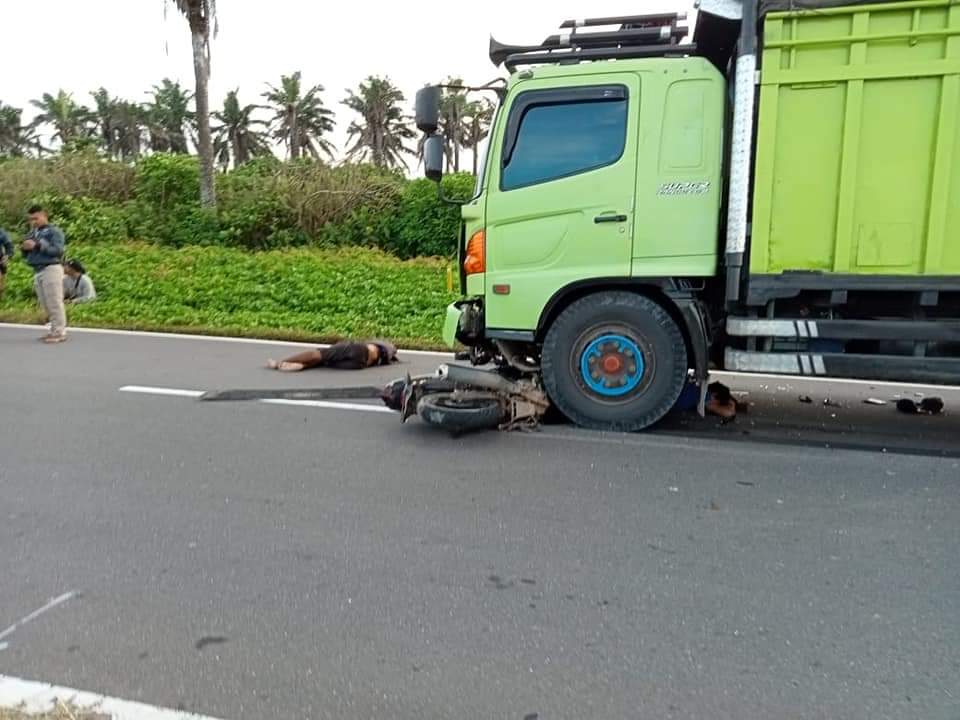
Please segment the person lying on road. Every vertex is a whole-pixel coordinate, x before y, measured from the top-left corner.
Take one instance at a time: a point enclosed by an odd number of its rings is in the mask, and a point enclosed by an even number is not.
[[[341,341],[327,348],[307,351],[280,361],[270,359],[267,363],[268,368],[286,372],[295,372],[318,367],[327,367],[339,369],[360,369],[380,365],[388,365],[393,362],[398,362],[396,346],[386,340],[372,340],[367,342]]]

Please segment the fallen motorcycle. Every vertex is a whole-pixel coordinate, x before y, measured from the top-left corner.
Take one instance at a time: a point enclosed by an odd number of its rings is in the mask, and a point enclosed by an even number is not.
[[[536,427],[548,409],[549,401],[543,389],[533,376],[508,377],[496,371],[444,364],[434,374],[400,378],[381,388],[371,386],[304,389],[228,390],[207,392],[199,398],[203,401],[274,400],[308,400],[381,399],[387,407],[398,412],[403,423],[415,414],[428,424],[456,434],[477,430],[496,428],[505,430]]]

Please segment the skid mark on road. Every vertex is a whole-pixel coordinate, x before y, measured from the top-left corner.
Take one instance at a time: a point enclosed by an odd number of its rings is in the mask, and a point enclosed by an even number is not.
[[[0,675],[0,708],[18,708],[30,713],[43,713],[50,712],[64,703],[71,703],[75,706],[84,709],[90,709],[109,716],[113,720],[215,720],[214,718],[106,696],[95,693],[2,675]]]
[[[44,605],[11,625],[4,630],[0,632],[0,652],[9,646],[5,639],[13,635],[14,632],[23,626],[36,619],[45,613],[77,596],[77,591],[70,591],[50,600]]]

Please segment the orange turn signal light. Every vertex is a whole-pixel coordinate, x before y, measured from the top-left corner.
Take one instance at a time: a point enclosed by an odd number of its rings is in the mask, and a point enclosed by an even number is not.
[[[463,267],[466,275],[476,274],[485,272],[485,230],[480,230],[473,234],[467,244],[465,258],[463,263]]]

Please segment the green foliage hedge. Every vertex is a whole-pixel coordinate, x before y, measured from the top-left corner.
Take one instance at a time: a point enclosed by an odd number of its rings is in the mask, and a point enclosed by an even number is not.
[[[134,167],[96,157],[90,153],[71,153],[51,159],[16,159],[0,162],[0,223],[15,233],[23,228],[24,209],[33,201],[48,205],[53,221],[65,229],[69,245],[137,240],[172,246],[225,246],[256,250],[308,245],[324,247],[358,246],[379,248],[403,258],[455,255],[459,229],[459,209],[439,200],[435,185],[427,180],[407,180],[399,174],[362,165],[329,166],[307,161],[285,163],[269,157],[217,176],[218,206],[216,214],[200,209],[197,158],[185,155],[155,154],[141,159]],[[444,178],[445,195],[468,199],[475,180],[467,173]]]
[[[405,347],[439,348],[442,344],[441,333],[444,309],[453,298],[446,285],[447,261],[427,258],[403,261],[379,250],[360,248],[294,248],[256,252],[235,248],[204,246],[173,248],[149,243],[124,241],[90,243],[77,248],[74,254],[81,259],[97,286],[98,301],[87,305],[68,306],[69,324],[132,329],[175,330],[326,341],[348,337],[391,337]],[[7,291],[0,301],[0,320],[35,322],[41,320],[33,292],[31,270],[19,258],[11,263]]]

